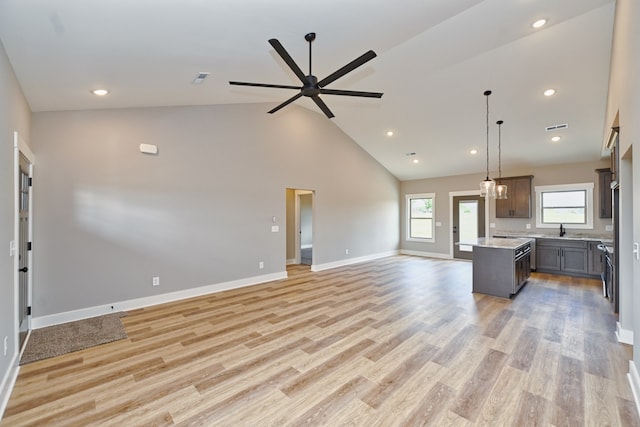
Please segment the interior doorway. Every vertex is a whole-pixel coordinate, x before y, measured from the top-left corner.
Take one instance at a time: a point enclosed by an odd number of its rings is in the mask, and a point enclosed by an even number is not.
[[[314,257],[313,252],[313,224],[314,194],[314,190],[296,189],[287,189],[287,264],[294,264],[313,265],[313,261]]]
[[[453,216],[452,227],[453,257],[459,259],[464,259],[471,260],[473,257],[473,248],[472,244],[480,237],[485,237],[485,198],[478,195],[461,195],[452,197],[452,211]]]
[[[32,199],[33,169],[34,155],[16,131],[14,135],[14,143],[15,157],[14,161],[16,178],[15,183],[16,206],[15,219],[15,238],[13,246],[15,257],[14,265],[15,269],[15,277],[14,282],[17,290],[16,294],[18,341],[18,348],[20,352],[24,349],[31,327],[32,261],[31,251],[32,247]]]

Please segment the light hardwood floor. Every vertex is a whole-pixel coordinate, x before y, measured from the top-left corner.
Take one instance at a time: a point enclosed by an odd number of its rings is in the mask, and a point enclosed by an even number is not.
[[[133,311],[123,320],[129,339],[23,366],[1,426],[97,425],[264,426],[302,425],[405,426],[431,425],[556,426],[640,426],[640,422],[626,376],[632,348],[617,342],[614,333],[616,320],[597,280],[535,274],[514,300],[502,299],[471,293],[471,264],[467,262],[399,256],[316,273],[301,265],[289,268],[289,279]]]

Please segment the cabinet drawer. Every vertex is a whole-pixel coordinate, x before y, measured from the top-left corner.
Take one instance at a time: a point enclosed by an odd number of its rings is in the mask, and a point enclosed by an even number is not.
[[[548,246],[566,248],[587,248],[589,242],[579,240],[557,239],[540,238],[536,240],[536,246]]]

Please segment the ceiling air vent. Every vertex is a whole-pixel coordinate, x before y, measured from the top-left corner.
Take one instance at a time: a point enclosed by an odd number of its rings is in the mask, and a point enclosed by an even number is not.
[[[210,73],[208,72],[200,72],[192,82],[192,84],[200,84],[204,82],[204,81]]]
[[[562,124],[554,125],[546,127],[546,131],[552,131],[564,129],[568,128],[568,124],[564,123],[566,124]]]

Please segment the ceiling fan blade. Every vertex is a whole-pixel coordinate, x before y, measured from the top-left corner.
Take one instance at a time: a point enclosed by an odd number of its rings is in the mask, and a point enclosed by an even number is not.
[[[335,117],[334,115],[325,103],[317,96],[312,96],[311,98],[316,104],[325,114],[328,118],[331,118]]]
[[[269,42],[272,46],[285,62],[302,82],[305,83],[306,77],[305,75],[299,67],[291,57],[282,45],[277,39],[270,39]]]
[[[234,85],[246,86],[259,87],[275,88],[294,89],[300,90],[301,88],[300,86],[282,85],[269,84],[257,83],[241,82],[233,81],[229,81],[229,84]]]
[[[320,91],[321,94],[334,95],[354,96],[358,97],[362,97],[381,98],[383,95],[383,93],[373,92],[352,91],[350,90],[341,90],[327,89],[321,88]]]
[[[274,108],[271,110],[267,112],[270,114],[272,114],[291,103],[302,96],[302,92],[300,92]]]
[[[369,50],[369,51],[359,57],[343,67],[318,82],[318,87],[323,87],[329,84],[339,78],[352,71],[356,68],[362,65],[371,60],[377,56],[373,50]]]

